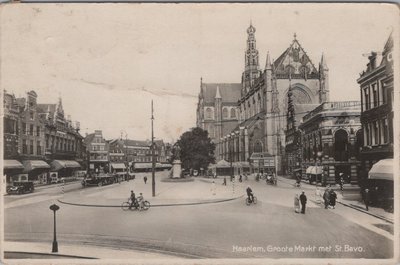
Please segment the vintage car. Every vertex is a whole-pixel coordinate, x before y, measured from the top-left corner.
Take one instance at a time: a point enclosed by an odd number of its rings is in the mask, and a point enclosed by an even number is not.
[[[98,175],[93,175],[89,176],[84,179],[83,179],[81,183],[83,187],[90,186],[97,186],[102,187],[100,186],[111,184],[115,182],[118,182],[117,176],[114,176],[110,174],[100,174]]]
[[[17,194],[32,193],[34,190],[34,186],[33,182],[29,181],[24,181],[26,182],[13,182],[13,184],[7,188],[7,193],[10,194]]]

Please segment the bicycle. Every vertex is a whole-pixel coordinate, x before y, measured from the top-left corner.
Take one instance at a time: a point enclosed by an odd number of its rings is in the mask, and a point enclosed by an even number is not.
[[[132,204],[131,205],[131,200],[130,198],[127,202],[123,202],[121,206],[121,207],[123,211],[132,210],[140,210],[140,206],[138,202],[136,201]],[[144,210],[148,210],[150,207],[150,201],[149,203],[146,199],[144,202],[143,200],[143,205],[142,209]]]
[[[251,199],[247,197],[245,200],[246,205],[248,206],[252,203],[257,204],[257,197],[255,196],[253,196],[253,200],[251,200]]]

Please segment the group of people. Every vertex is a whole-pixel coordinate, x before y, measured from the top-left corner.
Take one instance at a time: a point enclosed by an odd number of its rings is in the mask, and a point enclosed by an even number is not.
[[[130,198],[130,210],[133,207],[138,207],[139,210],[142,210],[144,206],[144,198],[142,193],[140,193],[140,195],[136,197],[134,192],[135,191],[131,190]]]
[[[325,209],[328,209],[329,206],[333,208],[334,210],[336,203],[337,195],[335,191],[331,188],[326,188],[323,195],[324,205],[325,205]]]
[[[294,203],[295,212],[305,214],[307,200],[307,196],[306,196],[304,191],[301,191],[303,192],[299,195],[300,194],[295,194]],[[300,203],[301,205],[301,210],[300,207]]]

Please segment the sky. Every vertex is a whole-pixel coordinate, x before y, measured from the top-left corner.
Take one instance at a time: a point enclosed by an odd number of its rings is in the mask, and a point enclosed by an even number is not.
[[[3,89],[19,97],[31,90],[37,91],[39,103],[56,103],[61,96],[66,115],[71,115],[72,120],[80,122],[82,135],[101,129],[106,139],[119,138],[121,133],[131,139],[145,140],[151,138],[151,101],[154,100],[154,132],[156,138],[171,142],[178,139],[181,134],[196,125],[196,108],[201,76],[204,82],[226,82],[239,83],[244,67],[244,56],[247,35],[246,31],[251,20],[256,30],[256,39],[260,57],[260,68],[264,70],[267,51],[274,60],[290,46],[295,32],[300,43],[317,68],[323,52],[329,69],[330,101],[359,100],[359,88],[356,81],[360,73],[365,69],[369,52],[382,50],[392,30],[397,37],[399,20],[398,7],[388,4],[260,4],[29,4],[7,5],[1,7],[0,64],[0,84]]]

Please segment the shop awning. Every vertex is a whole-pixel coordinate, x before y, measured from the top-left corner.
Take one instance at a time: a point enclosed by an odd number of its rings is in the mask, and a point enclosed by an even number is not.
[[[152,168],[152,163],[135,163],[135,166],[133,166],[137,169],[141,169]]]
[[[21,163],[24,165],[24,171],[27,172],[31,171],[35,169],[48,169],[51,167],[45,161],[39,160],[26,160]]]
[[[112,168],[117,169],[125,169],[126,167],[124,163],[111,163]]]
[[[320,166],[311,166],[306,169],[306,174],[308,174],[319,175],[323,173],[323,168]]]
[[[393,171],[394,173],[393,166],[394,166],[393,159],[383,159],[374,164],[370,170],[368,174],[368,178],[371,179],[376,179],[393,180]]]
[[[216,163],[216,168],[230,168],[231,166],[231,164],[225,160],[221,159],[223,160],[221,160]]]
[[[4,160],[3,163],[4,169],[24,169],[24,167],[19,161],[15,160]]]
[[[53,171],[57,171],[64,168],[80,168],[81,166],[77,161],[71,160],[53,160],[51,163],[51,168]]]
[[[249,168],[250,166],[249,162],[243,161],[241,162],[233,162],[233,166],[237,168]]]

